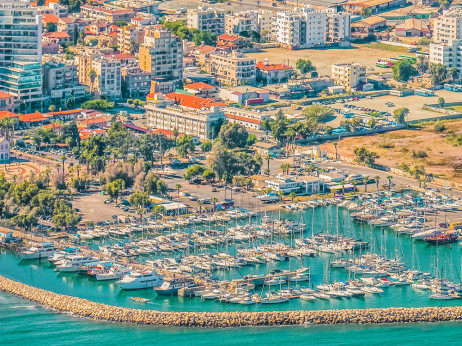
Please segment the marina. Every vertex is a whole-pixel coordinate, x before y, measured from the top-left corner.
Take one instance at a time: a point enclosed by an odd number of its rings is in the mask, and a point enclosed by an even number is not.
[[[142,308],[169,311],[214,311],[317,310],[329,308],[355,308],[409,306],[438,306],[457,302],[460,292],[460,275],[461,261],[458,246],[446,245],[431,245],[427,238],[437,234],[458,237],[457,231],[444,228],[445,211],[440,213],[436,211],[440,205],[452,205],[451,209],[458,207],[459,200],[449,200],[443,196],[418,194],[410,192],[399,193],[383,192],[364,195],[349,199],[329,199],[308,208],[259,214],[241,210],[239,216],[225,220],[226,214],[208,214],[207,218],[215,220],[195,221],[197,216],[160,222],[154,231],[148,221],[146,225],[127,225],[87,231],[109,233],[96,239],[73,237],[75,243],[67,243],[48,260],[19,260],[18,255],[8,250],[0,257],[5,269],[17,266],[27,271],[39,271],[62,292],[84,298],[94,296],[106,304],[131,307],[140,303],[132,297],[148,299]],[[397,232],[398,228],[377,225],[372,221],[382,219],[384,214],[402,227],[412,224],[421,226],[413,232]],[[113,231],[125,229],[123,236]],[[73,288],[77,282],[80,289]],[[415,237],[421,233],[429,235]]]

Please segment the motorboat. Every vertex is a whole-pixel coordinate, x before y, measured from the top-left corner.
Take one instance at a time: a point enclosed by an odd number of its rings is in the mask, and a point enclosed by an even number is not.
[[[169,279],[165,279],[161,285],[157,287],[154,288],[154,289],[158,295],[171,296],[178,295],[178,290],[184,288],[194,287],[197,285],[196,284],[193,279],[182,279],[173,278]]]
[[[140,297],[131,297],[131,300],[135,302],[141,303],[145,303],[149,302],[149,299],[144,298]]]
[[[52,244],[54,243],[42,243],[35,246],[30,247],[30,248],[19,253],[20,257],[25,260],[39,259],[44,258],[48,258],[53,255],[57,250],[57,248]]]
[[[94,264],[98,263],[100,261],[99,259],[92,256],[80,255],[71,255],[66,258],[61,264],[57,266],[57,270],[61,272],[77,272],[83,266]]]
[[[136,271],[122,277],[117,283],[120,289],[128,290],[137,289],[150,288],[161,285],[163,281],[163,275],[157,273],[154,269],[150,268],[143,271]]]

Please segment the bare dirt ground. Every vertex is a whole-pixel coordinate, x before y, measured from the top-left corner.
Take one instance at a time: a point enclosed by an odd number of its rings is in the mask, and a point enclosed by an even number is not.
[[[109,197],[106,195],[102,195],[100,191],[96,191],[94,192],[90,192],[76,196],[73,202],[73,207],[79,209],[83,214],[83,220],[91,220],[95,222],[105,220],[111,220],[113,215],[127,214],[120,209],[116,207],[112,204],[104,204],[104,200]]]
[[[403,54],[396,52],[378,49],[374,49],[358,45],[353,46],[355,47],[343,49],[316,49],[294,50],[290,50],[279,48],[273,48],[257,53],[249,53],[248,55],[255,58],[258,61],[262,61],[267,57],[272,64],[283,63],[295,66],[297,59],[310,59],[319,73],[325,75],[331,75],[332,69],[331,65],[336,64],[356,62],[368,67],[372,67],[374,71],[367,70],[370,72],[390,72],[390,69],[380,68],[374,66],[379,58],[388,58]]]
[[[452,121],[443,121],[447,129],[442,133],[438,133],[434,131],[434,124],[427,125],[417,129],[400,130],[384,134],[380,134],[371,136],[355,137],[342,139],[338,146],[338,153],[342,156],[354,158],[353,150],[357,147],[365,146],[370,150],[375,152],[381,157],[375,162],[392,167],[396,167],[403,163],[408,164],[411,168],[416,165],[424,165],[427,172],[453,179],[456,182],[462,182],[462,175],[460,171],[456,172],[454,168],[462,165],[462,147],[453,145],[446,140],[452,131],[460,134],[462,126],[462,120],[456,120]],[[425,158],[414,158],[413,152],[423,151],[428,156]],[[332,143],[328,143],[323,146],[331,152],[335,151]]]

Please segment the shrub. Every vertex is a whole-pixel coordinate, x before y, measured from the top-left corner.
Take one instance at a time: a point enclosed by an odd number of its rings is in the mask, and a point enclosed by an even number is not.
[[[428,157],[427,153],[424,151],[420,150],[418,151],[413,151],[412,155],[414,159],[415,158],[422,159]]]
[[[443,124],[445,123],[437,122],[434,127],[434,131],[437,132],[443,132],[447,129],[445,125]]]

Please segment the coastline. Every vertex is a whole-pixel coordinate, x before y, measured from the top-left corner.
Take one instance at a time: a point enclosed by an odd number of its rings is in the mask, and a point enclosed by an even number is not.
[[[302,325],[306,324],[319,325],[348,324],[384,324],[422,322],[462,321],[462,307],[384,308],[332,310],[312,310],[245,312],[166,312],[119,307],[95,302],[85,299],[64,295],[37,288],[0,276],[0,290],[31,301],[58,312],[69,313],[79,317],[103,321],[143,325],[214,328],[257,326]]]

